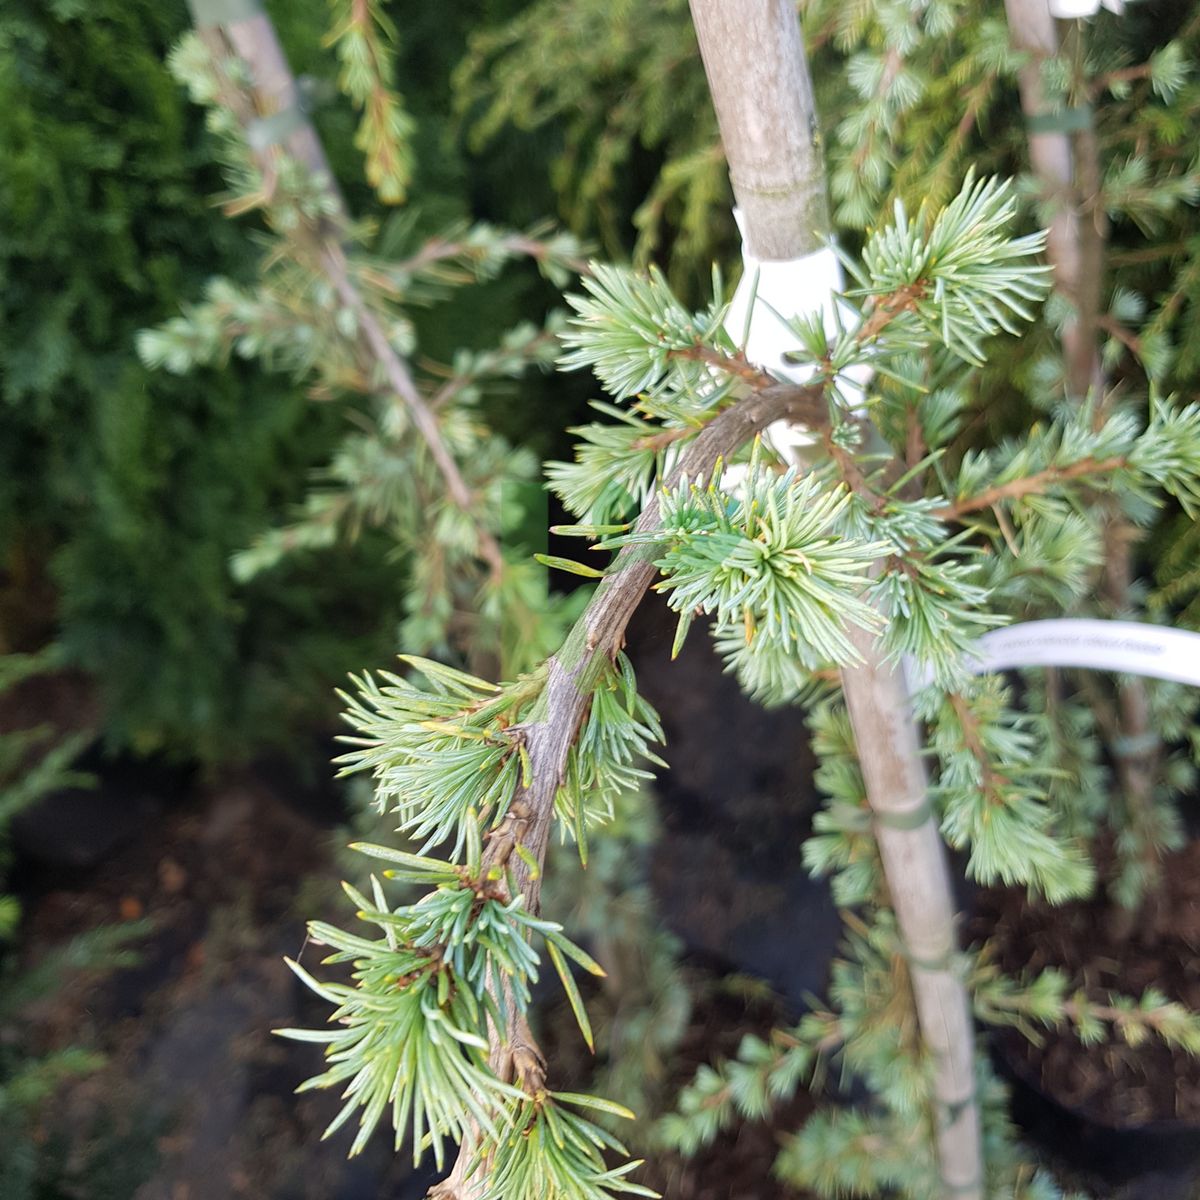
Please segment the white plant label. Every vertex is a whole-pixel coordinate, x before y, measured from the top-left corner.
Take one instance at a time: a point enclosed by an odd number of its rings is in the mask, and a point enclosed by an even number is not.
[[[1017,667],[1055,666],[1084,668],[1133,674],[1200,686],[1200,633],[1141,623],[1111,620],[1062,618],[1028,622],[990,631],[978,640],[979,653],[970,665],[976,675]]]
[[[1101,6],[1119,15],[1124,12],[1124,0],[1049,0],[1049,8],[1053,17],[1060,19],[1086,19],[1096,15]]]

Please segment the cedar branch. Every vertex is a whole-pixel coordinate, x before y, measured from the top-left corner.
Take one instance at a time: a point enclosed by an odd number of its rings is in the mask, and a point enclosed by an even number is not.
[[[1086,458],[1062,467],[1050,467],[1030,475],[993,486],[976,495],[963,498],[936,510],[934,515],[943,520],[959,520],[968,514],[992,507],[1007,500],[1017,499],[1027,495],[1043,493],[1060,483],[1086,476],[1101,475],[1123,469],[1128,464],[1125,456],[1114,456],[1104,459]]]

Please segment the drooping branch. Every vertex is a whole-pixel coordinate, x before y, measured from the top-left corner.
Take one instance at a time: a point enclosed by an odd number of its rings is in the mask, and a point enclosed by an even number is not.
[[[208,48],[220,75],[222,100],[242,126],[250,152],[263,175],[265,194],[259,199],[268,204],[283,156],[290,156],[305,166],[333,200],[334,217],[313,223],[307,232],[313,244],[313,261],[355,319],[358,349],[368,381],[379,375],[386,392],[398,398],[442,477],[451,502],[471,519],[476,531],[478,555],[495,577],[503,570],[503,560],[497,539],[478,519],[474,497],[444,439],[437,417],[414,381],[407,366],[392,345],[379,318],[356,283],[340,236],[349,219],[318,137],[301,106],[299,91],[270,19],[259,10],[231,19],[209,0],[190,0],[200,35]],[[244,62],[249,69],[249,81],[234,76],[227,68],[232,58]]]
[[[392,345],[377,317],[353,283],[344,250],[330,240],[322,257],[327,275],[345,306],[354,313],[363,342],[382,372],[389,390],[400,399],[441,474],[452,502],[468,516],[473,516],[475,506],[472,494],[444,440],[436,415],[417,387],[407,367]],[[494,536],[475,520],[479,554],[496,577],[503,571],[503,561],[499,545]]]
[[[522,736],[529,762],[529,783],[518,788],[505,819],[491,834],[483,859],[484,870],[500,869],[510,895],[522,895],[529,912],[538,912],[543,867],[553,821],[556,796],[565,777],[568,757],[589,708],[592,693],[622,646],[628,622],[657,574],[653,542],[624,546],[558,653],[546,662],[546,683],[531,718],[509,732]],[[768,385],[719,413],[696,436],[665,483],[669,489],[686,479],[708,479],[717,465],[773,422],[788,419],[818,428],[828,416],[823,388],[781,384],[764,375]],[[498,1077],[506,1082],[516,1079],[533,1092],[544,1084],[545,1062],[523,1016],[510,1004],[508,1028],[494,1031],[488,1062]],[[478,1146],[468,1137],[448,1178],[430,1192],[441,1200],[471,1200],[478,1190],[472,1172],[487,1171],[478,1161]],[[658,497],[652,494],[633,528],[638,534],[651,534],[660,524]]]
[[[523,857],[509,856],[517,840],[538,864],[543,861],[553,816],[555,796],[565,773],[567,758],[588,708],[592,691],[623,645],[625,630],[637,606],[657,574],[655,545],[639,543],[623,547],[558,653],[547,662],[547,681],[532,718],[521,727],[531,768],[531,785],[518,791],[513,803],[516,821],[523,823],[512,839],[502,835],[495,836],[485,857],[493,866],[506,862],[514,891],[523,894],[530,909],[536,912],[541,883]],[[789,419],[817,429],[829,416],[822,386],[806,387],[766,379],[771,383],[719,413],[695,437],[664,484],[668,490],[685,479],[708,480],[717,464],[775,421]],[[650,497],[634,527],[634,534],[650,534],[660,525],[657,495]]]

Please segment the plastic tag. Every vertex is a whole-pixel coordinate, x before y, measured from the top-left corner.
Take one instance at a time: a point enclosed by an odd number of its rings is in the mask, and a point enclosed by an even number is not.
[[[1102,6],[1112,12],[1119,15],[1124,12],[1124,0],[1049,0],[1049,8],[1053,17],[1060,19],[1084,19],[1094,16]]]
[[[1076,667],[1133,674],[1200,686],[1200,633],[1136,622],[1062,618],[1028,622],[991,631],[979,638],[979,655],[969,665],[978,674],[1016,667],[1045,666]]]
[[[842,266],[834,250],[827,247],[793,260],[758,260],[742,243],[743,275],[730,303],[725,322],[726,333],[739,345],[743,345],[748,359],[778,378],[802,384],[812,375],[812,366],[788,363],[785,356],[799,348],[799,340],[788,323],[794,318],[821,312],[826,333],[832,338],[837,335],[836,305],[844,284]],[[812,444],[814,438],[803,427],[779,421],[766,430],[767,439],[778,452],[794,463],[801,448]],[[862,387],[871,376],[871,369],[865,365],[848,369],[839,380],[839,393],[849,410],[861,405]],[[734,209],[734,215],[741,229],[740,210]]]

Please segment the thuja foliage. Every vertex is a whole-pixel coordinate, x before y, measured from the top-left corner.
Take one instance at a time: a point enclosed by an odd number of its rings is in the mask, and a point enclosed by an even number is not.
[[[259,741],[281,737],[348,662],[381,646],[379,604],[368,616],[361,593],[384,594],[389,572],[346,558],[333,573],[296,568],[285,578],[239,587],[226,564],[297,490],[295,482],[330,452],[341,431],[336,413],[315,408],[283,380],[266,378],[247,367],[179,379],[145,369],[133,348],[137,329],[172,315],[214,270],[242,278],[248,240],[208,202],[220,184],[199,121],[162,62],[187,21],[183,2],[17,3],[0,15],[0,152],[7,166],[0,181],[0,422],[0,642],[4,649],[32,649],[55,636],[70,661],[95,677],[104,700],[104,734],[115,747],[215,759],[245,751],[249,729]],[[323,1],[287,6],[285,36],[310,7],[325,16]]]
[[[963,655],[978,634],[1019,610],[1018,578],[1070,601],[1090,586],[1098,536],[1095,490],[1124,498],[1148,520],[1167,496],[1191,508],[1200,478],[1200,408],[1156,399],[1142,418],[1064,407],[1026,436],[981,453],[954,450],[995,336],[1020,330],[1048,290],[1038,236],[1011,236],[1016,205],[1009,186],[969,178],[946,206],[903,210],[867,238],[832,337],[816,321],[796,320],[797,360],[813,371],[806,385],[786,385],[750,364],[723,328],[721,298],[697,314],[679,304],[661,276],[594,269],[563,336],[566,366],[591,366],[618,405],[609,423],[586,427],[575,463],[552,466],[553,485],[580,523],[560,530],[617,553],[563,647],[532,673],[500,686],[422,661],[406,660],[411,675],[364,679],[347,712],[355,733],[345,767],[372,774],[379,802],[441,859],[367,846],[425,892],[415,902],[377,889],[355,901],[372,936],[314,925],[311,935],[354,969],[347,985],[301,976],[334,1006],[333,1027],[297,1035],[329,1043],[329,1070],[313,1084],[345,1085],[346,1109],[367,1131],[386,1117],[417,1155],[459,1138],[464,1144],[442,1194],[597,1196],[637,1190],[618,1146],[576,1110],[615,1111],[609,1101],[557,1093],[528,1023],[528,985],[543,943],[587,1037],[588,1021],[562,955],[591,966],[537,910],[551,826],[574,839],[609,819],[612,794],[631,789],[660,732],[620,651],[622,626],[642,589],[654,583],[680,615],[678,646],[700,613],[745,688],[766,702],[807,704],[827,802],[804,854],[809,870],[830,877],[839,903],[853,911],[827,1006],[767,1039],[748,1038],[736,1060],[702,1072],[660,1134],[671,1145],[693,1149],[731,1120],[754,1117],[835,1068],[866,1081],[872,1100],[860,1109],[822,1111],[787,1142],[775,1167],[785,1179],[827,1195],[886,1190],[914,1197],[937,1193],[931,1061],[917,1030],[906,961],[884,887],[853,736],[836,685],[836,667],[859,661],[851,630],[881,634],[888,657],[925,681],[914,701],[929,735],[935,818],[979,882],[1015,882],[1054,901],[1085,893],[1092,881],[1084,809],[1062,777],[1055,728],[996,678],[973,676]],[[981,1018],[1024,1028],[1069,1025],[1090,1041],[1104,1028],[1195,1049],[1200,1020],[1157,996],[1093,998],[1054,974],[1008,981],[976,947],[957,961]],[[1004,1089],[979,1065],[990,1195],[1054,1197],[1053,1183],[1024,1166],[1004,1111]],[[782,415],[805,420],[815,439],[808,461],[787,469],[754,433]],[[856,409],[842,398],[845,372],[868,361],[876,376]]]

